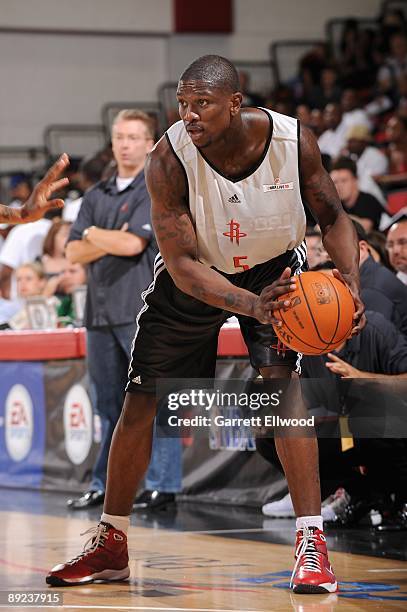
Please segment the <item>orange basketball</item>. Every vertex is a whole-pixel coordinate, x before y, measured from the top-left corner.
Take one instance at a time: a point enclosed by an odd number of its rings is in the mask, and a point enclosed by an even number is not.
[[[280,327],[274,327],[276,334],[283,344],[295,351],[310,355],[317,355],[330,352],[338,346],[348,337],[353,325],[353,317],[355,310],[354,302],[348,287],[334,277],[320,272],[305,272],[295,277],[297,289],[282,296],[279,300],[290,300],[291,306],[274,311],[274,316],[284,324]]]

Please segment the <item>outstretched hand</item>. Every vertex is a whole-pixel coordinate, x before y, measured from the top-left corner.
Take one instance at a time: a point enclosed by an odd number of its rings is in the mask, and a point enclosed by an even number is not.
[[[53,193],[66,186],[69,182],[69,178],[59,178],[61,174],[69,165],[69,159],[68,155],[64,153],[60,157],[51,167],[43,178],[35,187],[31,195],[21,208],[21,222],[24,223],[35,221],[43,217],[48,210],[56,208],[62,208],[65,202],[61,199],[50,199]]]
[[[276,326],[281,326],[281,321],[273,316],[273,312],[281,308],[288,307],[290,304],[290,300],[278,300],[278,298],[287,293],[296,289],[296,281],[291,275],[291,269],[287,267],[279,278],[270,285],[264,288],[257,298],[254,306],[253,317],[257,319],[260,323],[268,324],[272,324]]]
[[[343,283],[347,285],[352,295],[355,305],[355,312],[353,316],[354,325],[353,326],[349,337],[355,336],[363,329],[366,324],[366,317],[364,313],[365,307],[362,301],[360,296],[359,287],[355,284],[346,281],[342,275],[337,269],[333,269],[332,272],[334,277],[341,281]]]
[[[367,378],[367,373],[360,370],[352,366],[352,365],[338,357],[338,356],[332,353],[328,353],[328,358],[331,360],[326,362],[326,366],[332,373],[340,375],[343,378]]]

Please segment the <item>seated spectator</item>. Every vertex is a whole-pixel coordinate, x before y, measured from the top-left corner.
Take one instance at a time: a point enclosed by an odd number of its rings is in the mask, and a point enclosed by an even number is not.
[[[69,235],[71,224],[61,219],[56,219],[50,228],[43,244],[43,253],[40,259],[44,270],[45,276],[48,278],[61,274],[64,270],[66,265],[65,250],[66,242]]]
[[[329,256],[323,245],[320,231],[308,229],[306,233],[307,259],[310,269],[313,270],[318,265],[326,262],[329,258]]]
[[[317,139],[319,138],[324,130],[324,126],[323,117],[322,111],[318,109],[312,109],[310,116],[310,122],[309,126],[312,131]]]
[[[10,201],[8,206],[12,208],[18,208],[28,199],[32,191],[32,183],[30,178],[26,174],[21,173],[10,176],[9,197]],[[0,247],[11,228],[13,228],[6,223],[0,224],[1,235],[0,236]]]
[[[327,45],[321,42],[316,44],[300,59],[299,66],[299,72],[298,77],[293,84],[296,99],[310,105],[311,101],[312,93],[317,85],[321,82],[321,74],[327,63],[328,53]]]
[[[350,157],[356,162],[358,179],[362,190],[372,195],[384,205],[385,201],[383,194],[373,178],[387,173],[388,163],[387,157],[374,146],[371,145],[372,139],[369,129],[365,126],[361,125],[355,125],[347,131],[347,144],[343,154]]]
[[[368,116],[365,110],[361,108],[361,104],[359,100],[359,96],[355,89],[350,89],[350,88],[343,91],[341,99],[341,106],[343,114],[341,124],[341,128],[346,134],[354,125],[362,125],[366,127],[370,130],[371,126]]]
[[[30,297],[42,296],[45,287],[46,281],[45,273],[41,264],[37,262],[28,262],[18,267],[16,271],[16,281],[18,298],[23,301]],[[9,320],[8,325],[13,329],[30,329],[29,317],[25,305]],[[53,296],[47,299],[48,308],[55,310],[55,321],[56,319],[56,309],[58,301]]]
[[[9,206],[14,207],[19,207],[28,199],[32,192],[32,183],[30,178],[26,174],[20,173],[12,176],[10,180],[10,193],[9,193],[11,201],[10,200]]]
[[[14,274],[17,268],[26,262],[32,262],[42,255],[43,243],[51,225],[50,218],[44,218],[32,223],[22,224],[13,228],[8,235],[2,247],[0,258],[1,271],[0,276],[0,290],[3,297],[7,299],[15,299],[17,295]],[[54,213],[48,214],[46,216],[54,216]]]
[[[295,116],[295,110],[294,97],[292,89],[287,85],[280,85],[271,91],[269,96],[265,103],[265,107],[290,116]]]
[[[361,298],[365,305],[366,309],[381,313],[387,320],[391,321],[398,331],[407,337],[407,289],[395,274],[381,264],[375,261],[372,257],[367,235],[362,226],[357,222],[353,220],[359,243],[360,258],[359,262],[360,274]]]
[[[390,263],[389,257],[386,248],[386,236],[381,231],[373,230],[367,233],[367,239],[369,246],[369,250],[372,257],[376,262],[381,264],[387,268],[394,273],[394,270]]]
[[[109,154],[109,148],[106,152],[102,151],[96,156],[81,162],[77,179],[79,188],[82,194],[86,193],[90,189],[101,180],[104,172],[108,164],[110,163],[108,158]],[[81,196],[73,200],[66,201],[62,214],[63,220],[67,222],[72,223],[76,220],[82,203],[82,196]]]
[[[386,134],[389,145],[388,144],[389,167],[389,174],[396,175],[403,174],[405,179],[407,175],[407,119],[396,116],[389,118],[386,127]]]
[[[239,73],[240,91],[243,95],[242,106],[262,106],[264,102],[263,98],[258,94],[256,92],[250,91],[250,78],[249,74],[245,71],[240,70]]]
[[[407,37],[405,33],[401,31],[392,34],[390,38],[390,54],[386,59],[384,64],[379,70],[377,78],[381,91],[389,94],[389,96],[395,100],[397,99],[397,80],[403,72],[407,72]]]
[[[337,82],[338,80],[338,74],[335,68],[327,66],[322,70],[320,84],[317,85],[312,89],[308,99],[311,108],[322,110],[325,108],[327,104],[340,102],[342,92]]]
[[[60,283],[59,285],[65,296],[61,298],[60,303],[57,308],[58,317],[63,317],[66,324],[74,323],[77,315],[75,311],[73,300],[73,294],[76,289],[85,285],[87,281],[87,274],[86,267],[79,263],[68,263],[61,277]]]
[[[325,131],[319,136],[318,143],[321,153],[329,155],[332,159],[336,159],[340,154],[346,143],[346,134],[343,128],[342,119],[342,110],[340,105],[332,102],[325,107],[323,115],[323,119]]]
[[[397,115],[403,118],[407,118],[407,71],[401,74],[397,81],[398,105],[396,109]]]
[[[387,154],[389,161],[388,173],[376,177],[376,182],[388,193],[388,205],[391,211],[391,198],[397,192],[407,190],[407,117],[393,116],[388,121],[386,125],[386,138],[388,142]]]
[[[407,24],[405,15],[402,9],[396,8],[388,5],[388,3],[383,3],[382,8],[382,13],[379,20],[381,33],[388,39],[396,32],[403,31],[407,31]]]
[[[330,175],[334,183],[343,206],[347,212],[359,218],[360,222],[367,232],[378,228],[383,210],[379,201],[370,194],[360,190],[355,161],[345,157],[341,157],[333,164]]]
[[[368,29],[360,29],[358,20],[354,19],[349,19],[345,22],[342,34],[340,46],[339,71],[341,83],[347,88],[366,89],[370,88],[374,84],[377,62],[376,51],[377,47],[375,31]]]
[[[407,286],[407,210],[406,213],[401,216],[398,221],[391,226],[387,234],[386,246],[391,264],[397,273],[397,277]]]
[[[16,272],[16,276],[17,292],[20,299],[25,299],[28,297],[41,295],[45,287],[46,279],[43,266],[37,262],[27,262],[18,268]]]
[[[296,107],[296,118],[300,121],[303,126],[304,124],[307,128],[308,127],[310,126],[311,118],[311,111],[308,105],[302,104],[301,104]]]

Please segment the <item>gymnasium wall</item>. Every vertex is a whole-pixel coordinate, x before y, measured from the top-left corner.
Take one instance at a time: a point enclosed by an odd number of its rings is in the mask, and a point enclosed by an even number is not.
[[[70,0],[66,2],[51,0],[2,0],[0,15],[0,79],[1,83],[0,108],[0,145],[41,145],[44,126],[54,123],[100,123],[100,112],[104,103],[114,101],[155,100],[157,87],[163,81],[176,79],[183,67],[195,57],[207,52],[220,53],[237,60],[268,60],[269,42],[289,38],[321,38],[324,34],[324,24],[328,18],[343,16],[375,16],[379,11],[380,0],[344,0],[339,4],[330,0],[310,0],[303,2],[284,0],[234,0],[235,33],[230,36],[173,34],[172,0]],[[47,30],[86,30],[90,35],[33,33],[35,28]],[[100,35],[103,30],[118,34]],[[121,36],[131,31],[135,36]],[[10,29],[25,30],[18,33]]]

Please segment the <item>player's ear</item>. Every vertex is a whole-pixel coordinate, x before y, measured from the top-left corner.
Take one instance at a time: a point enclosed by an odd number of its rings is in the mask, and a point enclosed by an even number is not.
[[[239,111],[242,103],[242,94],[239,92],[237,92],[232,94],[231,99],[231,106],[230,108],[231,116],[235,116]]]

